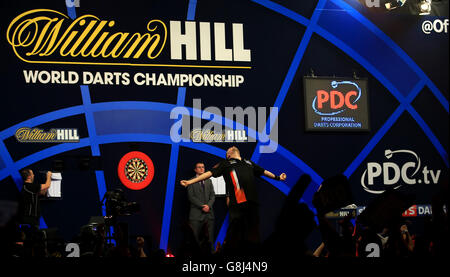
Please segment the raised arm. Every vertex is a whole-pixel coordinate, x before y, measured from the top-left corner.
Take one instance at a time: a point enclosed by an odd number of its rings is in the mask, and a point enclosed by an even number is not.
[[[52,172],[50,171],[48,171],[47,174],[46,182],[43,184],[41,184],[41,189],[39,193],[41,195],[45,195],[47,191],[50,186],[51,182],[51,178]]]
[[[287,177],[285,173],[283,173],[279,176],[277,176],[271,172],[267,170],[264,170],[263,175],[269,178],[277,180],[282,181],[286,180],[286,176]]]
[[[188,180],[181,180],[180,183],[182,186],[186,187],[190,185],[207,179],[211,177],[212,176],[212,172],[210,171],[208,171],[192,179]]]

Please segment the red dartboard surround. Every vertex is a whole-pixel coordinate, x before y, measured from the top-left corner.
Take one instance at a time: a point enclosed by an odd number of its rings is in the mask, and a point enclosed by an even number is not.
[[[151,159],[145,154],[141,152],[137,151],[133,151],[124,155],[121,159],[118,166],[118,175],[123,185],[132,190],[141,190],[148,186],[151,182],[154,176],[154,165]]]

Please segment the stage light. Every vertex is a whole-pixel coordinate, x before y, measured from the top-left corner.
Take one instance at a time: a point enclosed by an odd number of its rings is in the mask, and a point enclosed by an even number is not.
[[[170,258],[174,258],[175,256],[173,254],[169,253],[167,253],[165,257]]]
[[[392,1],[387,1],[389,2],[385,3],[385,7],[387,10],[391,10],[401,7],[405,4],[406,0],[396,0]]]
[[[431,0],[422,0],[420,4],[419,5],[420,12],[419,15],[429,15],[431,11]]]

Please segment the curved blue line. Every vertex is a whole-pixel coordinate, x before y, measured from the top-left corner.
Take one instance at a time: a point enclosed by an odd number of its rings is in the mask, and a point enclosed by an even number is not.
[[[159,248],[167,251],[168,242],[170,233],[171,219],[173,205],[173,201],[176,179],[176,175],[177,171],[179,150],[179,144],[172,143],[170,156],[168,176],[167,181],[165,199],[164,204],[162,224],[160,238],[160,244]],[[185,87],[178,87],[177,106],[184,106],[185,103],[186,89]],[[194,8],[192,8],[191,1],[189,3],[189,9],[188,13],[192,16],[193,12],[195,15],[195,9],[196,1],[194,4]]]
[[[99,146],[97,142],[97,132],[95,123],[92,111],[90,110],[91,102],[89,87],[83,84],[80,88],[82,96],[84,112],[89,137],[89,142],[91,146],[91,152],[93,156],[99,156],[101,155]],[[103,170],[96,170],[95,173],[97,182],[98,194],[100,202],[102,201],[107,190],[106,183]],[[102,215],[105,216],[106,214],[106,207],[102,205],[101,208]]]
[[[164,111],[169,112],[177,105],[173,104],[155,102],[135,101],[115,101],[113,102],[109,102],[95,103],[90,105],[90,110],[93,112],[103,111],[118,110],[145,110]]]
[[[304,23],[307,23],[307,27],[305,32],[302,38],[286,75],[282,85],[275,101],[274,106],[280,109],[285,99],[296,72],[301,62],[307,47],[314,31],[314,27],[319,18],[323,8],[327,1],[325,0],[319,0],[309,22],[307,22],[300,17],[296,16],[296,20],[299,20]],[[288,9],[281,7],[283,6],[272,4],[274,5],[270,5],[269,1],[264,1],[264,4],[272,8],[276,9],[275,11],[279,12],[286,13],[286,16],[291,16],[295,14],[295,12],[287,13]],[[274,120],[267,120],[266,125],[266,130],[271,130],[276,121]],[[273,116],[271,112],[269,117]]]
[[[409,65],[415,67],[419,70],[418,74],[423,74],[422,77],[426,79],[428,85],[434,94],[447,111],[448,113],[448,102],[434,85],[431,81],[417,66],[412,60],[405,60]],[[308,20],[297,14],[283,7],[279,6],[279,10],[282,10],[282,14],[299,22],[304,25],[307,24]],[[31,155],[21,161],[28,159],[28,161],[30,157],[40,153],[50,154],[55,149],[68,149],[63,151],[69,151],[71,147],[66,147],[58,145]],[[40,125],[39,120],[45,120],[43,119],[50,116],[48,115],[53,113],[48,113],[48,114],[41,116],[22,122],[21,125],[28,121],[30,126],[35,126]],[[0,133],[0,138],[3,139],[13,135],[15,130],[13,130],[14,126],[5,130]],[[253,2],[259,3],[268,7],[272,5],[275,6],[271,1],[256,0]],[[81,106],[73,107],[64,110],[70,111],[72,113]],[[115,140],[111,138],[116,135],[109,135],[107,136],[101,136],[104,137],[110,137],[110,138],[110,140]],[[124,141],[130,141],[129,133]],[[425,123],[422,119],[422,125],[418,122],[420,126],[424,129],[423,124]],[[47,121],[52,121],[58,119],[54,117]],[[220,149],[215,153],[220,153],[225,152]],[[397,90],[388,89],[391,93]],[[87,145],[89,145],[83,138],[80,142],[84,141]],[[183,146],[189,147],[187,142]],[[57,114],[62,110],[54,112],[54,113]],[[406,55],[405,53],[406,59],[411,59]],[[79,114],[83,112],[83,111],[79,112],[74,113]],[[70,115],[66,115],[62,117],[70,116],[75,114]],[[64,145],[74,145],[72,144],[61,144]],[[385,86],[386,86],[386,82],[382,82]],[[99,104],[95,104],[90,107],[92,107]],[[414,109],[410,108],[411,109],[414,114]],[[148,133],[144,136],[148,137]],[[397,99],[404,99],[402,97]],[[296,159],[297,157],[292,154]],[[385,35],[382,33],[381,31],[381,35]],[[201,144],[195,144],[197,146]],[[20,162],[16,162],[16,166],[18,163]],[[396,47],[395,43],[393,46]],[[203,148],[201,147],[195,147],[198,148]],[[122,106],[121,108],[126,108]],[[5,135],[9,135],[7,136],[5,138]],[[114,142],[119,142],[118,140]],[[408,111],[411,113],[411,110]],[[378,29],[374,29],[378,31]],[[77,144],[78,146],[81,144]],[[392,48],[395,50],[397,49]],[[291,154],[290,152],[287,153]],[[448,167],[448,161],[447,164]],[[332,1],[335,2],[337,1]],[[425,125],[427,128],[426,124]],[[184,144],[179,144],[182,145]],[[79,146],[82,147],[84,146]],[[42,155],[41,158],[42,160]]]
[[[20,168],[27,166],[41,160],[67,151],[90,146],[89,139],[87,138],[82,138],[79,143],[67,143],[54,146],[30,155],[23,159],[16,162],[15,165]],[[97,136],[97,141],[99,145],[102,144],[116,143],[133,141],[172,144],[172,142],[169,136],[148,134],[116,134],[112,135],[107,135]],[[206,144],[200,143],[194,143],[180,143],[179,146],[185,147],[209,153],[222,158],[225,156],[226,151],[222,149]],[[265,179],[285,194],[289,193],[289,188],[266,178]],[[167,247],[167,240],[160,242],[162,246]],[[0,170],[0,176],[2,173]]]
[[[301,15],[285,7],[271,1],[265,0],[252,0],[252,1],[278,13],[283,15],[305,26],[309,24],[309,20]]]
[[[426,83],[428,87],[432,92],[438,100],[443,106],[447,112],[448,114],[449,112],[449,102],[432,81],[427,77],[426,79]]]
[[[86,138],[82,138],[79,143],[67,143],[54,146],[33,154],[15,163],[18,168],[24,167],[46,158],[68,151],[83,147],[90,147],[89,140]],[[98,136],[98,144],[104,144],[126,142],[132,141],[151,142],[169,144],[171,144],[171,140],[168,136],[143,134],[117,134],[115,135],[108,135]],[[222,158],[225,156],[225,150],[207,144],[197,143],[180,143],[179,146],[187,147],[212,154]],[[265,178],[268,182],[285,194],[289,193],[290,188],[282,183]],[[292,153],[290,157],[295,157]],[[313,175],[313,179],[318,177]],[[289,153],[286,149],[286,153]]]
[[[99,201],[102,201],[104,196],[107,191],[107,188],[103,170],[96,170],[95,173],[97,182]],[[106,215],[106,207],[103,205],[102,204],[101,211],[103,215]]]
[[[196,8],[197,4],[197,0],[189,0],[188,7],[187,20],[194,20],[195,18]]]
[[[88,138],[83,138],[77,143],[65,143],[53,146],[32,154],[20,160],[15,162],[16,168],[23,168],[44,159],[61,153],[85,147],[90,146]],[[125,142],[147,142],[169,144],[173,144],[169,136],[148,134],[129,134],[122,134],[104,135],[98,136],[98,144],[105,144]],[[182,146],[209,153],[223,158],[225,156],[221,153],[225,150],[201,143],[181,143]],[[0,176],[4,172],[9,170],[6,168],[0,171]]]
[[[0,139],[4,140],[5,139],[14,135],[18,128],[25,126],[30,128],[41,125],[45,123],[53,121],[62,118],[76,115],[81,114],[84,112],[83,106],[79,105],[80,106],[75,106],[58,110],[41,115],[35,117],[24,121],[10,127],[0,132]]]
[[[177,168],[179,149],[179,144],[172,144],[171,149],[169,165],[169,169],[167,181],[165,199],[164,204],[162,226],[161,225],[160,243],[159,248],[167,251],[170,230],[172,209],[173,207],[173,201],[176,179]]]
[[[171,104],[154,102],[132,101],[118,101],[116,102],[108,102],[89,104],[85,106],[76,106],[55,111],[32,118],[10,127],[0,132],[0,139],[3,140],[14,135],[17,129],[24,126],[33,127],[41,125],[45,123],[67,117],[85,113],[86,111],[91,112],[119,110],[134,110],[138,109],[170,112],[174,108],[178,106]],[[225,118],[220,115],[215,115],[211,121],[222,125],[223,121],[226,123],[223,125],[231,128],[234,126],[237,128],[246,129],[249,135],[252,134],[259,134],[254,130],[246,126],[232,120]],[[190,113],[192,117],[197,110],[189,107],[185,107]],[[213,115],[207,112],[203,112],[205,116],[210,116]],[[254,135],[253,138],[257,139]]]
[[[61,153],[85,147],[90,146],[89,138],[83,138],[77,143],[65,143],[56,145],[34,153],[14,163],[14,168],[18,168],[18,169],[26,167],[39,161]],[[151,142],[167,144],[173,144],[169,136],[149,134],[132,134],[128,133],[126,134],[119,134],[98,136],[98,144],[104,144],[135,141],[136,142]],[[2,179],[9,175],[10,169],[10,166],[0,170],[0,179]],[[204,152],[210,151],[213,146],[210,146],[203,148],[200,143],[193,148],[199,150],[205,149]],[[218,153],[217,149],[210,154]],[[184,147],[189,147],[189,144],[185,144]]]
[[[337,5],[344,9],[357,20],[371,31],[388,45],[413,71],[417,73],[422,80],[425,80],[427,85],[446,111],[449,112],[449,106],[448,101],[434,84],[409,56],[385,34],[377,27],[348,4],[341,1],[331,0]],[[333,43],[345,52],[353,57],[356,61],[365,60],[352,49],[323,29],[315,25],[316,33]],[[302,17],[294,12],[269,1],[254,1],[260,3],[264,6],[281,14],[301,24],[306,25],[308,24],[306,20],[302,19]],[[360,64],[362,65],[387,88],[401,103],[403,98],[396,88],[380,73],[371,65],[365,62]],[[355,59],[355,55],[360,57],[359,59]],[[353,53],[353,55],[350,54],[349,51]],[[340,43],[336,43],[337,40]]]
[[[207,144],[203,143],[199,143],[187,142],[189,143],[184,142],[180,142],[180,146],[185,147],[191,148],[192,149],[201,151],[206,152],[221,158],[225,158],[226,156],[226,150]]]
[[[350,177],[363,161],[378,143],[394,124],[398,119],[405,109],[404,105],[400,105],[388,119],[378,131],[371,139],[369,142],[352,162],[347,168],[344,172],[344,175],[348,178]]]
[[[449,102],[443,95],[431,80],[420,68],[402,49],[377,27],[371,22],[363,16],[356,10],[348,4],[343,1],[335,0],[331,0],[332,2],[346,10],[349,14],[374,33],[379,38],[385,42],[410,68],[424,80],[426,81],[427,85],[446,111],[449,112]],[[265,7],[278,13],[281,14],[294,21],[305,26],[309,24],[309,20],[298,14],[280,5],[267,0],[258,0],[253,2],[260,4]],[[397,89],[393,88],[389,81],[387,84],[384,77],[380,79],[374,75],[383,85],[391,87],[387,89],[392,92],[397,92]],[[323,32],[319,32],[315,32],[334,44],[334,40],[330,40],[328,31],[328,36],[322,36]],[[348,52],[336,44],[335,45],[348,54]],[[321,30],[321,27],[316,25],[315,30]],[[349,47],[345,45],[345,49],[349,49]],[[374,69],[371,65],[370,67]]]
[[[397,98],[401,105],[392,115],[353,162],[345,172],[346,176],[350,176],[361,162],[396,121],[403,112],[407,106],[408,110],[441,155],[448,168],[448,156],[442,146],[426,124],[409,104],[421,90],[414,90],[405,98],[389,80],[363,57],[347,45],[319,26],[315,24],[314,28],[316,33],[331,42],[358,62],[363,66],[376,78]],[[392,48],[397,55],[404,60],[409,67],[419,75],[419,84],[415,86],[420,88],[422,81],[426,83],[443,107],[449,112],[448,101],[420,68],[413,62],[411,58],[407,55],[389,38],[382,32],[366,19],[356,12],[357,17],[362,24],[368,27],[380,38]],[[269,5],[271,1],[258,1],[264,6],[281,14],[303,25],[309,24],[306,21],[301,19],[298,14],[276,4]],[[259,159],[260,154],[255,151],[253,157]]]
[[[324,29],[316,25],[313,30],[318,34],[326,39],[331,42],[350,56],[359,63],[365,68],[387,88],[399,101],[401,103],[405,101],[405,98],[391,82],[380,72],[364,58],[351,48],[340,40]],[[283,12],[282,14],[304,25],[305,21],[299,21],[298,17],[292,16],[296,13],[289,13]],[[376,145],[374,144],[367,148],[365,150],[372,149]],[[259,159],[259,153],[254,153],[254,157]],[[381,137],[377,137],[373,142],[378,142]],[[272,8],[274,11],[279,12],[279,10]],[[399,115],[398,113],[394,118],[397,119]],[[365,151],[362,156],[366,155]],[[395,122],[390,122],[391,125]],[[267,4],[266,6],[270,8]]]
[[[93,115],[91,110],[90,109],[91,102],[90,95],[89,87],[86,85],[81,85],[80,87],[81,91],[84,109],[85,118],[88,132],[88,134],[91,146],[91,151],[93,156],[100,156],[100,151],[97,143],[96,142],[96,128]]]
[[[316,27],[316,32],[337,46],[344,51],[356,61],[366,68],[371,74],[379,80],[399,101],[399,102],[408,106],[412,109],[414,109],[410,106],[410,102],[414,99],[412,96],[416,96],[420,91],[416,90],[418,86],[419,88],[424,81],[423,79],[418,82],[406,98],[386,79],[385,80],[384,76],[369,63],[352,49],[335,37],[322,28],[320,27]],[[430,140],[439,152],[445,161],[447,155],[444,149],[438,146],[441,144],[436,141],[435,136],[427,125],[423,120],[421,123],[417,122]],[[419,117],[413,117],[415,119]]]
[[[320,0],[316,6],[310,21],[290,10],[282,6],[266,0],[253,1],[268,8],[295,20],[295,21],[307,26],[307,28],[289,68],[288,72],[284,80],[281,88],[276,98],[274,106],[280,109],[284,101],[295,74],[298,68],[311,38],[313,31],[313,27],[319,18],[322,10],[327,0]],[[260,144],[258,143],[252,155],[252,159],[256,162],[260,159],[260,154],[258,150]],[[266,125],[266,130],[271,130],[273,126],[268,119]],[[281,153],[288,153],[283,147]],[[307,171],[311,171],[309,165]],[[307,165],[302,162],[302,166]],[[319,176],[315,172],[314,175]],[[296,160],[301,160],[296,157]]]
[[[315,30],[316,33],[332,43],[360,64],[367,70],[377,79],[379,80],[381,84],[387,88],[397,99],[401,103],[404,99],[404,97],[396,87],[380,72],[370,63],[363,57],[353,49],[336,37],[321,27],[316,25]]]
[[[41,215],[40,220],[39,228],[44,229],[48,228],[46,223],[43,217]]]
[[[18,126],[22,125],[26,125],[31,127],[42,124],[46,122],[55,120],[61,117],[70,116],[82,113],[84,108],[81,106],[76,106],[52,112],[33,118],[11,127],[1,132],[0,137],[3,139],[13,135]],[[129,109],[137,106],[144,109],[154,108],[154,109],[167,111],[175,106],[171,104],[150,102],[138,102],[129,101],[125,102],[112,102],[91,104],[92,111],[98,111],[116,109]],[[320,35],[332,42],[346,52],[369,70],[376,77],[380,80],[384,78],[381,74],[374,69],[370,70],[371,67],[366,61],[355,52],[340,41],[324,30],[317,26],[316,29]],[[382,82],[391,92],[396,92],[398,98],[403,98],[389,82]]]
[[[329,0],[346,11],[350,15],[371,31],[378,37],[382,40],[404,61],[408,64],[408,65],[416,74],[424,76],[424,73],[405,52],[388,36],[382,31],[373,23],[352,7],[344,1]]]
[[[373,23],[344,1],[330,0],[330,1],[344,9],[353,17],[370,30],[378,37],[382,40],[404,61],[421,79],[426,80],[427,84],[443,107],[449,112],[449,103],[448,101],[437,88],[434,84],[418,65],[406,54],[404,50],[399,47],[392,39],[383,32]]]
[[[199,114],[202,114],[202,118],[208,117],[211,122],[217,123],[223,126],[231,128],[244,129],[246,130],[249,138],[257,139],[256,134],[260,137],[262,136],[261,133],[240,123],[227,118],[220,115],[214,114],[189,107],[179,106],[172,104],[153,102],[124,101],[123,101],[118,102],[111,102],[91,104],[89,109],[93,112],[115,110],[134,110],[138,109],[171,112],[172,109],[176,107],[182,107],[189,111],[191,117],[195,117]]]
[[[127,134],[116,134],[102,135],[98,136],[98,140],[99,144],[106,144],[122,142],[149,142],[167,144],[172,144],[172,142],[169,136],[153,134],[130,133],[125,133]]]
[[[426,80],[422,80],[424,79],[420,80],[407,96],[406,101],[407,104],[411,104],[412,102],[415,98],[422,90],[426,84],[425,81]]]
[[[305,173],[311,176],[311,178],[314,182],[319,184],[323,182],[323,178],[318,175],[313,169],[300,159],[292,153],[285,148],[280,145],[278,146],[278,150],[277,152],[284,157],[289,161],[300,169]]]
[[[282,192],[283,194],[288,195],[291,189],[290,187],[283,182],[279,181],[276,181],[267,177],[263,176],[260,177],[265,180],[273,186]]]
[[[16,161],[15,165],[18,168],[23,168],[39,161],[58,154],[69,151],[77,149],[84,147],[90,146],[89,139],[87,138],[83,138],[77,143],[64,143],[53,146],[37,152],[30,155],[20,160]]]
[[[350,48],[341,41],[320,27],[316,27],[318,35],[319,34],[340,48],[353,58],[356,61],[362,65],[375,77],[381,81],[380,78],[384,79],[384,76],[374,68],[363,58],[352,49]],[[389,81],[385,79],[385,82],[381,83],[398,99],[400,103],[403,103],[411,108],[408,109],[413,109],[409,104],[420,91],[416,88],[422,88],[421,86],[425,80],[419,80],[419,83],[413,88],[412,92],[409,93],[407,98],[403,97],[400,93]],[[431,130],[423,120],[421,122],[417,121],[417,122],[430,140],[439,152],[441,156],[447,164],[448,155],[442,147]],[[412,117],[416,119],[420,117]],[[353,171],[353,169],[349,171]]]
[[[220,242],[222,244],[225,239],[226,235],[226,232],[228,228],[229,224],[229,213],[227,213],[225,218],[222,224],[222,226],[219,231],[219,233],[215,241],[215,245]]]
[[[86,109],[90,112],[113,110],[122,110],[137,109],[154,110],[170,112],[172,108],[176,107],[176,105],[172,104],[152,102],[124,101],[117,102],[111,102],[90,104]],[[85,108],[82,106],[74,106],[76,107],[67,108],[51,112],[25,121],[15,125],[1,132],[2,138],[3,139],[13,136],[16,130],[22,126],[34,127],[45,123],[63,118],[67,116],[72,116],[85,113]],[[239,123],[237,123],[229,119],[225,119],[225,125],[232,128],[233,124],[239,128],[245,127],[249,130],[249,128]],[[216,115],[212,121],[222,124],[223,117]],[[216,156],[225,157],[225,152],[222,153],[220,149]],[[194,108],[186,107],[192,115],[194,114]],[[168,138],[164,143],[172,143]],[[182,146],[187,145],[186,143],[182,143]],[[193,145],[199,145],[197,142]],[[101,141],[96,141],[100,144]]]
[[[266,0],[260,0],[255,2],[295,20],[300,23],[308,26],[303,36],[293,59],[290,66],[287,74],[279,91],[275,101],[274,106],[280,109],[285,99],[291,85],[293,79],[297,71],[314,31],[314,27],[319,18],[323,8],[327,1],[325,0],[319,0],[311,17],[310,22],[303,17],[282,6]],[[302,169],[305,168],[304,172],[311,172],[316,179],[321,179],[313,170],[302,161],[292,154],[293,161],[295,165]],[[290,192],[290,188],[283,183],[277,182],[273,182],[267,178],[265,179],[278,188],[286,195]],[[252,159],[256,162],[260,159],[259,143],[258,143],[252,155]],[[276,121],[272,122],[271,117],[275,115],[271,113],[265,125],[267,130],[271,130]],[[291,153],[279,145],[277,145],[278,152],[283,156]],[[223,233],[223,229],[229,222],[225,222],[222,227],[220,233]],[[279,186],[284,185],[284,188]],[[309,206],[314,209],[310,204]]]
[[[8,176],[9,175],[11,175],[16,186],[19,190],[20,191],[22,187],[22,179],[18,171],[18,168],[16,167],[12,158],[3,141],[1,139],[0,141],[0,155],[4,164],[4,166],[0,172],[0,180]],[[8,174],[4,176],[1,176],[9,172],[7,171],[8,167],[10,170],[8,171],[12,174]],[[1,173],[2,171],[6,173]]]
[[[65,3],[67,7],[67,13],[69,17],[73,20],[77,17],[76,10],[74,5],[74,1],[76,0],[72,0],[69,2],[72,2],[72,6],[70,7],[68,7],[66,3]]]
[[[51,112],[22,122],[0,132],[0,139],[5,139],[11,136],[13,136],[17,129],[23,126],[33,127],[52,121],[67,117],[82,114],[86,111],[93,112],[117,110],[135,110],[139,109],[169,112],[178,105],[155,102],[133,101],[116,101],[114,102],[106,102],[90,104],[85,107],[83,106],[76,106]],[[227,127],[232,128],[246,129],[249,135],[254,134],[260,135],[260,133],[238,122],[231,120],[220,115],[214,114],[212,122],[218,123]],[[184,107],[189,111],[191,116],[195,115],[195,112],[199,112],[198,110],[190,107]],[[213,114],[203,111],[203,116],[212,116]],[[253,138],[257,139],[254,135]]]
[[[381,139],[393,125],[405,110],[406,104],[401,104],[388,119],[371,139],[369,142],[352,162],[347,168],[344,173],[345,176],[350,177],[368,155],[378,143]],[[409,94],[406,100],[409,104],[423,88],[425,83],[422,79],[416,85]]]
[[[182,107],[188,110],[191,117],[195,117],[197,114],[201,114],[202,118],[209,117],[211,122],[217,123],[223,126],[231,128],[244,129],[247,131],[248,137],[252,137],[256,140],[257,139],[256,135],[261,136],[261,133],[240,123],[227,118],[221,115],[213,114],[209,112],[196,109],[189,107],[182,106],[171,104],[155,102],[127,101],[122,101],[118,102],[95,103],[90,105],[90,110],[93,112],[103,111],[118,110],[138,110],[136,109],[149,110],[171,112],[173,108],[178,107]]]
[[[448,155],[444,148],[426,123],[415,110],[411,106],[407,106],[406,109],[418,124],[430,140],[444,161],[448,169],[449,166]]]

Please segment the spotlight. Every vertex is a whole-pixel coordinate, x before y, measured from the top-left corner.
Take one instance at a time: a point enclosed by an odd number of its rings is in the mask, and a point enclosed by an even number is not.
[[[387,3],[385,3],[385,7],[387,10],[391,10],[401,7],[405,4],[406,0],[395,0],[391,1],[387,1]]]
[[[419,15],[429,15],[431,11],[431,0],[422,0],[419,5],[420,12]]]

